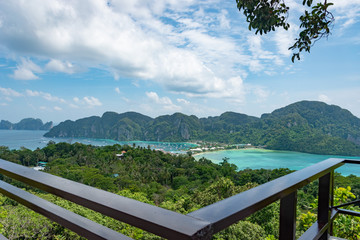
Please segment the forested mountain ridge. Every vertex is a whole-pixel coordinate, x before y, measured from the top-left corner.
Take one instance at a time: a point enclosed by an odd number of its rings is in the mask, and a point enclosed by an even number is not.
[[[310,127],[318,129],[323,133],[331,136],[335,136],[343,138],[353,142],[359,145],[360,143],[360,119],[354,116],[349,110],[343,109],[338,106],[332,105],[328,105],[324,103],[320,102],[303,101],[303,102],[294,103],[286,107],[275,110],[271,115],[275,118],[292,114],[299,114],[302,118],[306,120]],[[264,119],[270,116],[265,114],[260,118]]]
[[[6,120],[1,120],[0,125],[0,129],[11,130],[50,130],[53,126],[53,122],[51,122],[43,123],[41,119],[27,118],[23,119],[20,122],[16,123],[12,123]]]
[[[102,117],[94,116],[80,119],[75,121],[67,120],[61,123],[44,135],[47,137],[78,137],[99,138],[103,138],[119,140],[139,140],[144,138],[145,128],[153,119],[147,116],[134,112],[128,112],[120,114],[113,112],[105,112]]]
[[[186,141],[195,140],[212,141],[228,143],[249,143],[264,146],[270,149],[288,150],[324,154],[355,155],[360,155],[360,120],[348,111],[337,106],[315,101],[301,101],[276,110],[269,114],[264,114],[259,118],[232,112],[227,112],[215,117],[199,118],[193,115],[189,116],[181,113],[176,113],[172,115],[166,115],[153,118],[134,112],[130,112],[119,114],[112,112],[105,112],[102,117],[91,117],[80,119],[74,122],[69,120],[61,123],[44,135],[48,137],[74,137],[105,138],[117,140],[175,141]]]

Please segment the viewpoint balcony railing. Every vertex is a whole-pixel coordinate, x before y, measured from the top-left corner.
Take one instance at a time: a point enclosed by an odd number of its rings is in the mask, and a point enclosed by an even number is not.
[[[296,223],[297,190],[315,180],[319,178],[318,205],[318,219],[299,239],[328,239],[334,218],[339,214],[348,214],[360,217],[360,213],[339,208],[347,205],[360,202],[359,200],[343,205],[333,206],[333,192],[334,170],[344,164],[360,164],[360,160],[354,160],[331,158],[301,170],[292,173],[200,209],[185,215],[144,203],[95,188],[32,169],[0,159],[0,173],[9,177],[58,196],[121,221],[168,239],[210,239],[214,234],[243,219],[274,202],[280,199],[280,220],[279,239],[284,240],[295,239]],[[0,192],[22,204],[86,238],[93,239],[132,239],[128,237],[62,208],[25,191],[17,188],[3,181],[0,181]]]

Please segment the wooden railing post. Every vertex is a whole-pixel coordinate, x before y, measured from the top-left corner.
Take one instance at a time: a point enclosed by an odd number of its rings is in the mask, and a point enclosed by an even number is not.
[[[332,197],[330,197],[331,193],[332,183],[332,172],[329,172],[329,173],[319,178],[319,182],[318,203],[318,223],[320,227],[322,227],[329,223],[330,219],[330,201]],[[319,239],[324,240],[329,238],[329,229],[328,227]]]
[[[295,240],[296,228],[296,215],[297,195],[297,191],[295,191],[280,199],[280,223],[279,240]]]
[[[360,164],[360,160],[349,160],[332,158],[295,172],[220,201],[185,215],[134,200],[52,175],[42,172],[35,171],[29,168],[0,159],[0,173],[12,178],[26,183],[31,186],[35,187],[96,211],[103,214],[168,239],[210,239],[212,235],[264,208],[275,201],[280,200],[280,239],[295,239],[296,227],[297,190],[315,180],[319,178],[318,220],[299,238],[304,240],[313,239],[327,239],[330,231],[330,209],[333,199],[333,170],[347,163]],[[25,195],[24,191],[4,182],[0,188],[0,190],[21,203],[26,203],[30,206],[36,206],[31,208],[47,217],[54,216],[53,220],[61,224],[59,217],[65,222],[70,224],[69,229],[78,228],[84,225],[84,220],[78,220],[78,216],[71,219],[69,216],[75,214],[63,209],[57,210],[59,206],[52,206],[35,196],[29,197],[30,192]],[[337,213],[360,216],[360,213],[343,209],[336,209]],[[96,223],[89,223],[89,227],[81,227],[89,232],[95,230]],[[111,234],[112,230],[102,230],[94,234]],[[116,237],[110,238],[105,239],[129,239],[125,236],[118,237],[118,232]]]
[[[329,173],[331,173],[330,190],[330,219],[333,217],[331,216],[332,210],[334,206],[334,187],[335,187],[334,183],[334,179],[335,175],[334,174],[334,170]],[[329,235],[332,236],[333,234],[333,220],[330,220]]]

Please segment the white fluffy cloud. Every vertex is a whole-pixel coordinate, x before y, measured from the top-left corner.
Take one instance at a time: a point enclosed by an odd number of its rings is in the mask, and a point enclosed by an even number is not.
[[[42,69],[37,65],[30,60],[29,59],[21,58],[21,63],[18,65],[17,65],[16,69],[13,74],[14,75],[10,75],[15,79],[20,80],[32,80],[40,78],[33,73],[41,73],[42,71]]]
[[[40,92],[36,91],[34,91],[27,89],[26,92],[27,96],[34,97],[40,96]]]
[[[330,103],[331,101],[331,100],[328,96],[324,94],[321,94],[318,96],[318,100],[326,103]]]
[[[181,107],[174,104],[173,103],[170,98],[166,97],[159,97],[157,93],[155,92],[146,92],[147,97],[154,103],[155,103],[161,106],[163,109],[171,111],[180,111],[181,109]]]
[[[267,50],[264,50],[263,45],[263,40],[262,36],[258,35],[250,35],[246,38],[249,46],[249,50],[252,52],[252,56],[250,60],[249,66],[251,71],[257,72],[264,71],[265,68],[269,71],[274,65],[283,65],[283,62],[279,55]],[[284,54],[283,53],[281,49],[281,54]],[[284,43],[279,43],[282,44]]]
[[[63,103],[67,103],[66,102],[64,99],[54,96],[49,93],[42,93],[42,97],[47,100],[50,101]]]
[[[88,106],[90,107],[97,106],[101,106],[102,104],[99,99],[98,99],[94,97],[90,96],[91,97],[84,97],[83,99]]]
[[[28,55],[48,59],[48,63],[43,68],[47,71],[62,72],[70,74],[76,72],[72,62],[81,62],[83,66],[104,68],[112,72],[117,80],[123,77],[133,77],[138,79],[155,81],[173,92],[182,92],[198,96],[217,96],[228,95],[226,88],[218,86],[225,85],[232,77],[240,75],[241,65],[248,66],[249,56],[243,53],[243,48],[227,35],[221,36],[214,36],[211,32],[214,27],[228,31],[231,23],[227,16],[227,11],[222,9],[213,13],[204,13],[201,7],[196,13],[191,7],[196,3],[191,0],[184,1],[158,0],[147,3],[140,1],[108,1],[89,0],[85,6],[81,0],[67,1],[60,0],[46,1],[37,0],[31,1],[14,0],[9,2],[0,2],[0,13],[3,22],[12,23],[1,25],[0,45],[20,55]],[[37,73],[41,73],[42,69],[24,58],[12,76],[16,79],[29,80],[38,78]],[[173,25],[161,20],[161,15],[178,24]],[[200,4],[207,5],[207,0]],[[196,16],[190,18],[189,14]]]
[[[13,75],[11,76],[15,79],[20,80],[31,80],[38,79],[38,78],[31,70],[21,67],[18,66],[16,70],[15,70]]]
[[[45,68],[46,70],[56,72],[61,72],[71,74],[75,72],[75,68],[74,65],[67,61],[65,62],[59,61],[61,60],[52,59],[46,64]]]
[[[177,101],[177,102],[188,105],[189,104],[191,103],[187,100],[185,99],[178,98]]]
[[[291,24],[291,28],[287,31],[283,29],[279,29],[275,32],[273,40],[274,40],[277,46],[278,50],[279,53],[287,57],[289,57],[292,53],[292,51],[288,49],[293,45],[295,40],[294,40],[297,36],[298,27],[293,23],[289,23]]]
[[[72,108],[79,108],[79,106],[85,106],[89,108],[100,106],[102,106],[103,105],[99,99],[95,97],[91,96],[86,96],[82,98],[76,97],[74,97],[73,100],[74,103],[69,103],[69,106]]]
[[[18,97],[22,96],[22,94],[10,88],[4,88],[0,87],[0,91],[1,95],[9,97]]]
[[[0,100],[4,100],[8,102],[9,102],[13,101],[13,97],[20,97],[24,95],[20,93],[19,92],[14,90],[10,88],[4,88],[0,86]],[[5,103],[1,103],[1,106],[6,106],[9,104]]]
[[[359,22],[360,16],[360,0],[348,0],[346,1],[338,1],[334,2],[334,4],[331,8],[331,10],[335,12],[334,13],[337,23],[338,21],[342,26],[342,27],[346,28],[358,22]]]
[[[253,86],[252,88],[251,86],[252,92],[255,96],[256,98],[256,102],[260,103],[261,102],[265,102],[269,96],[270,95],[269,91],[261,87],[257,86]]]
[[[55,96],[52,95],[52,94],[39,91],[34,91],[27,89],[26,91],[26,95],[30,97],[41,97],[46,100],[48,101],[62,103],[66,103],[66,101],[62,98]]]
[[[146,92],[147,97],[151,100],[158,104],[170,105],[173,104],[170,98],[166,97],[164,97],[160,98],[156,92]]]
[[[220,15],[219,13],[219,17],[220,25],[221,27],[226,29],[230,29],[230,22],[228,18],[227,17],[228,12],[226,10],[222,10],[221,13]]]
[[[293,27],[288,31],[278,31],[271,37],[273,48],[264,45],[262,39],[245,29],[243,18],[231,17],[234,4],[216,0],[194,1],[159,0],[149,1],[133,0],[129,1],[117,0],[106,1],[88,0],[85,5],[81,0],[66,1],[62,0],[54,0],[50,1],[36,0],[29,1],[13,0],[11,1],[0,1],[0,47],[18,56],[28,56],[32,59],[36,59],[43,64],[43,69],[28,59],[22,59],[12,75],[16,79],[26,80],[37,79],[42,71],[61,72],[71,74],[78,72],[74,64],[90,68],[99,68],[111,72],[116,80],[129,79],[133,81],[144,81],[149,80],[157,83],[171,92],[184,94],[188,97],[232,98],[236,101],[242,101],[244,97],[244,88],[243,83],[248,71],[259,73],[273,74],[275,67],[284,64],[283,58],[288,58],[291,53],[288,49],[294,39],[297,29]],[[336,1],[334,9],[343,23],[352,24],[359,19],[360,0]],[[288,0],[298,14],[304,8],[296,0]],[[101,103],[89,98],[83,102],[96,106]]]

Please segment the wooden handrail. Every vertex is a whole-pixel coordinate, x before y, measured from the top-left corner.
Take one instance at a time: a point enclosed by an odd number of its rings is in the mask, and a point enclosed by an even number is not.
[[[0,159],[0,173],[17,180],[99,212],[103,214],[163,237],[171,239],[210,239],[212,235],[280,199],[280,239],[295,239],[295,232],[297,190],[315,180],[320,178],[321,191],[319,191],[321,202],[321,209],[318,214],[320,223],[315,223],[304,235],[309,236],[325,234],[332,223],[328,221],[331,207],[333,170],[347,163],[360,164],[360,160],[352,160],[331,158],[306,168],[292,173],[228,198],[185,215],[134,200],[69,180],[43,172],[38,171],[10,162]],[[45,200],[30,200],[38,198],[4,182],[0,182],[0,192],[35,210],[83,236],[89,237],[89,229],[93,230],[97,224],[88,222],[88,226],[79,227],[75,221],[71,221],[70,214],[74,219],[78,217],[71,214],[54,206],[41,202],[42,208],[37,205],[33,207],[34,203]],[[119,234],[116,238],[111,237],[107,239],[131,239],[110,229],[102,231],[109,231],[109,234]]]
[[[74,213],[36,196],[2,181],[0,181],[0,192],[5,195],[9,196],[11,198],[33,210],[66,227],[75,232],[81,232],[83,236],[89,239],[111,239],[128,240],[132,239],[128,237],[110,229],[81,216]]]
[[[140,228],[166,238],[188,239],[189,237],[196,236],[197,232],[204,232],[201,230],[208,228],[209,223],[195,218],[155,206],[118,195],[99,189],[56,176],[44,172],[38,171],[10,162],[0,159],[0,173],[22,182],[58,196],[121,221]]]

